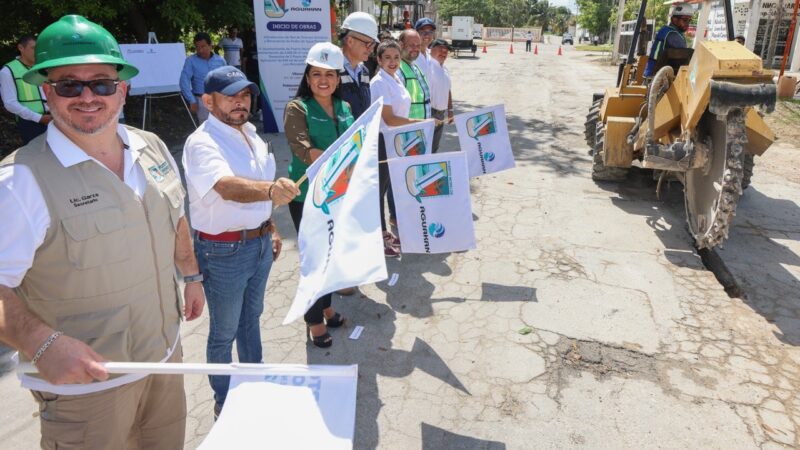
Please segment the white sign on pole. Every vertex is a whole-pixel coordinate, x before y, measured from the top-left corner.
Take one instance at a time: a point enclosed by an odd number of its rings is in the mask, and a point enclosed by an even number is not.
[[[186,57],[185,47],[183,43],[167,43],[165,44],[121,44],[120,49],[125,60],[139,69],[139,73],[129,81],[131,87],[129,91],[130,95],[160,94],[180,91],[179,83],[181,73]]]
[[[387,127],[383,129],[383,135],[388,159],[406,156],[415,156],[432,153],[432,147],[435,124],[435,120],[426,120],[426,121],[414,123],[397,127]]]
[[[472,215],[466,154],[462,152],[446,152],[446,153],[390,159],[388,163],[395,202],[400,242],[403,253],[442,253],[472,249],[476,247]]]
[[[309,366],[307,374],[290,376],[275,374],[256,376],[231,376],[228,395],[221,414],[199,449],[204,450],[216,450],[264,448],[287,449],[351,449],[353,445],[356,405],[357,377],[357,365],[335,368],[338,373],[334,376],[327,376],[329,366]]]
[[[294,97],[304,72],[308,50],[317,42],[327,42],[331,40],[330,5],[329,0],[254,0],[254,9],[259,65],[262,92],[266,98],[269,110],[265,110],[265,132],[283,132],[283,117],[286,104]]]
[[[309,186],[298,234],[298,247],[300,255],[300,278],[295,298],[283,323],[288,324],[302,316],[320,296],[343,288],[385,280],[387,275],[379,213],[378,180],[378,138],[383,101],[379,99],[306,170]]]
[[[467,154],[469,173],[471,177],[497,172],[515,167],[515,163],[507,127],[504,105],[498,105],[454,116],[458,133],[461,150]]]

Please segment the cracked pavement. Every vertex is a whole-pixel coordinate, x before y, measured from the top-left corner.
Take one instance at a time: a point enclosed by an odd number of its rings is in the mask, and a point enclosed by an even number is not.
[[[320,350],[307,344],[302,323],[280,326],[298,283],[295,237],[286,208],[278,209],[275,217],[285,237],[284,254],[271,270],[262,325],[265,360],[276,363],[359,364],[355,448],[422,449],[633,448],[800,448],[800,213],[796,201],[800,188],[777,173],[756,170],[752,187],[743,194],[728,244],[719,253],[744,293],[731,299],[693,251],[685,225],[681,185],[672,182],[657,199],[653,180],[636,168],[624,184],[596,184],[589,179],[590,162],[583,139],[583,121],[594,92],[614,83],[616,69],[592,62],[592,56],[567,48],[563,57],[556,56],[556,45],[539,45],[539,57],[525,52],[509,55],[502,44],[477,58],[450,59],[447,63],[454,78],[453,96],[458,112],[505,102],[517,169],[471,180],[477,251],[439,255],[408,255],[388,262],[388,274],[399,273],[398,285],[366,285],[353,297],[334,296],[334,307],[365,330],[358,341],[347,340],[348,330],[333,330],[334,347]],[[7,406],[0,414],[0,438],[5,448],[34,448],[38,442],[38,423],[30,394],[20,389],[12,373],[0,378],[0,390]],[[186,377],[189,416],[186,448],[196,448],[212,425],[211,392],[204,377]],[[205,361],[206,318],[184,327],[185,361]],[[282,136],[270,135],[281,168],[288,163],[288,149]],[[442,149],[457,150],[455,131],[448,128]],[[762,157],[798,151],[781,142]]]

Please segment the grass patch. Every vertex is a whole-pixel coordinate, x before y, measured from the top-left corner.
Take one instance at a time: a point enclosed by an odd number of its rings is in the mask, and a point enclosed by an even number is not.
[[[611,44],[604,44],[602,45],[596,45],[598,46],[590,45],[576,45],[574,48],[579,51],[583,51],[606,52],[611,52]]]

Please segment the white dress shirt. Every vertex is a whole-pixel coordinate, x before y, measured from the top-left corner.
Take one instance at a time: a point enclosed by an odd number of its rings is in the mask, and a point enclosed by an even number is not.
[[[51,222],[49,211],[38,184],[29,168],[22,165],[11,165],[0,168],[0,211],[13,211],[18,213],[8,215],[4,218],[0,238],[0,284],[12,288],[19,286],[27,271],[32,265],[35,252],[42,243]],[[121,124],[116,131],[128,148],[124,153],[124,183],[142,199],[147,183],[144,171],[137,162],[141,149],[147,145],[140,137],[127,131]],[[103,164],[88,155],[69,139],[51,122],[48,126],[46,139],[55,156],[65,168],[90,160],[107,169]],[[177,173],[177,166],[172,157],[167,156],[173,168]]]
[[[448,109],[448,105],[451,88],[451,78],[449,72],[446,67],[442,66],[437,60],[433,59],[430,64],[431,70],[431,75],[429,79],[429,83],[431,88],[431,108],[442,111]]]
[[[223,199],[213,187],[222,177],[233,176],[259,181],[273,181],[276,173],[275,157],[269,152],[267,144],[257,135],[255,126],[249,123],[244,124],[240,131],[222,122],[211,114],[208,119],[189,136],[184,146],[183,161],[189,196],[192,228],[208,234],[219,234],[223,232],[257,228],[272,215],[272,201],[263,201],[244,203]]]
[[[381,68],[370,82],[370,89],[371,99],[374,101],[383,96],[384,106],[391,106],[394,115],[399,117],[408,118],[410,112],[411,102],[411,98],[403,83],[396,72],[394,76],[390,75]],[[381,119],[381,128],[382,131],[387,129],[387,124]]]
[[[423,49],[419,54],[415,62],[422,71],[426,78],[430,87],[430,82],[431,72],[432,68],[431,65],[435,60],[431,57],[430,53],[430,49]]]
[[[0,72],[0,96],[2,96],[3,105],[9,112],[21,118],[29,121],[40,122],[42,115],[37,113],[18,102],[18,95],[15,82],[10,68],[3,66]],[[46,98],[44,93],[41,87],[38,87],[42,99]],[[45,109],[47,112],[47,105],[45,102]]]
[[[22,165],[11,165],[0,168],[0,211],[14,211],[4,219],[0,236],[0,284],[12,288],[19,286],[28,270],[32,266],[35,253],[43,241],[51,222],[49,211],[38,184],[29,168]],[[147,376],[142,374],[130,374],[121,376],[108,381],[85,384],[52,385],[40,379],[18,373],[23,388],[63,395],[78,395],[102,391],[136,381]],[[147,145],[145,141],[120,125],[116,131],[128,148],[124,153],[123,182],[142,199],[147,186],[144,170],[136,162],[140,155],[140,150]],[[48,126],[46,139],[55,156],[65,168],[87,161],[92,161],[107,169],[102,163],[89,156],[67,137],[51,122]],[[178,169],[172,157],[167,156],[176,174]],[[162,363],[171,356],[173,349],[168,349]]]

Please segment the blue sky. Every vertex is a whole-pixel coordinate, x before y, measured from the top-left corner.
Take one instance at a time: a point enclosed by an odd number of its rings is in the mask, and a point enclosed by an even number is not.
[[[577,13],[577,6],[575,0],[549,0],[549,4],[556,6],[566,6],[575,13]]]

